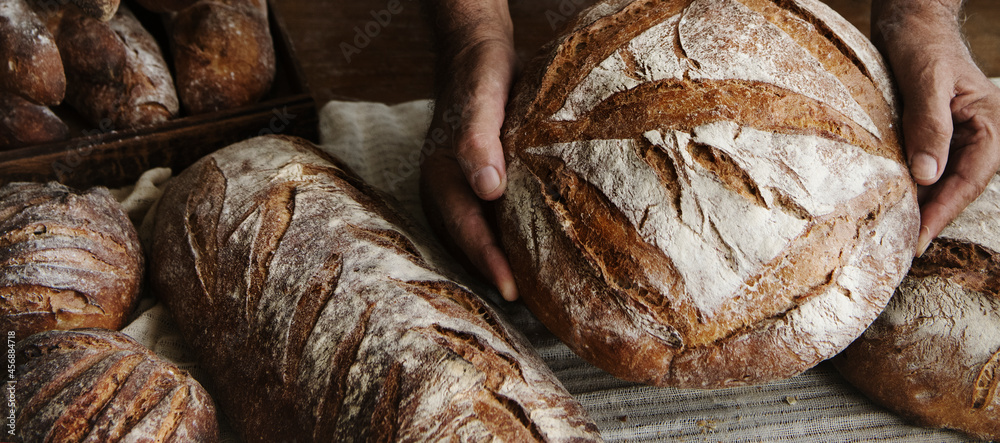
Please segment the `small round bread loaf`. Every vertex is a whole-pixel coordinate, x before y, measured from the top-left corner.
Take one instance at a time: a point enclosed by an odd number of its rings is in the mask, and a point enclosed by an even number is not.
[[[922,256],[914,261],[912,268],[884,312],[864,334],[833,361],[847,380],[876,402],[923,426],[955,429],[983,439],[996,440],[1000,439],[1000,256],[1000,176],[996,176],[985,192],[945,229]]]
[[[202,386],[185,371],[166,361],[124,334],[101,329],[81,329],[72,331],[48,331],[31,336],[16,345],[15,350],[18,404],[15,431],[20,440],[26,442],[169,442],[186,443],[190,442],[209,443],[218,441],[218,426],[214,404]]]
[[[904,163],[896,127],[898,116],[889,75],[877,51],[856,29],[826,6],[814,0],[641,0],[601,2],[586,11],[529,67],[512,95],[502,136],[508,168],[508,185],[499,212],[501,234],[524,301],[544,324],[585,359],[619,377],[659,385],[710,388],[763,382],[795,375],[842,350],[878,316],[911,263],[919,227],[915,187]]]
[[[19,339],[43,330],[88,327],[119,329],[134,306],[138,296],[144,267],[142,251],[135,228],[120,205],[105,188],[93,188],[83,193],[53,182],[48,184],[32,183],[13,183],[0,188],[0,277],[0,328],[5,331],[13,331]]]

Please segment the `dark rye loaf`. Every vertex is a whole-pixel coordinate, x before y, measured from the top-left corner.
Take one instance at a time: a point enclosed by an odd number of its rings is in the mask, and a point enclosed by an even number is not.
[[[151,272],[154,291],[169,307],[183,334],[216,384],[219,405],[247,441],[423,441],[445,439],[480,442],[493,436],[504,441],[592,441],[600,438],[582,410],[521,336],[508,327],[487,304],[463,286],[452,281],[435,263],[439,252],[429,248],[429,237],[392,209],[375,191],[304,140],[270,135],[238,143],[200,160],[169,183],[157,208]]]
[[[842,350],[876,318],[910,265],[920,222],[914,185],[904,164],[896,126],[898,117],[890,79],[878,53],[861,34],[825,5],[813,0],[639,0],[601,2],[585,12],[529,66],[513,92],[502,136],[510,181],[498,212],[503,239],[524,301],[545,325],[585,359],[621,378],[660,385],[709,388],[763,382],[795,375]]]
[[[212,400],[200,384],[185,371],[159,357],[126,335],[118,332],[100,329],[80,329],[72,331],[49,331],[36,334],[18,343],[15,350],[17,383],[15,387],[18,401],[15,435],[22,442],[66,442],[111,443],[119,442],[212,443],[218,440],[218,425]]]
[[[188,6],[167,14],[167,21],[175,67],[178,95],[183,106],[190,114],[199,114],[241,107],[256,102],[270,90],[276,71],[276,59],[268,19],[268,9],[266,0],[197,0]],[[147,2],[167,8],[180,7],[187,3],[164,0],[147,0]]]
[[[126,6],[122,5],[111,19],[104,22],[69,7],[54,13],[47,20],[59,46],[68,82],[66,100],[93,125],[103,127],[111,125],[116,129],[128,129],[161,123],[178,116],[180,106],[173,79],[157,42]]]
[[[37,104],[44,105],[57,105],[63,100],[66,89],[66,82],[59,50],[53,37],[31,7],[28,0],[2,0],[0,4],[0,93],[18,94]]]
[[[23,146],[65,139],[69,133],[68,126],[48,107],[35,104],[14,93],[0,92],[0,150],[10,149]]]
[[[1000,440],[1000,328],[1000,184],[1000,176],[995,176],[985,192],[945,229],[922,256],[914,261],[912,269],[882,314],[864,334],[833,361],[845,378],[878,403],[923,426],[955,429],[983,439]]]

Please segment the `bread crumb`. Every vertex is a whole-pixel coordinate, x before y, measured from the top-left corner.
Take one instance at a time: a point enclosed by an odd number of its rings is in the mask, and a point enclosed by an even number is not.
[[[796,396],[786,396],[785,399],[786,403],[790,404],[788,405],[796,405],[798,400]]]
[[[628,421],[628,417],[627,415],[617,416],[617,420],[623,423],[625,423]]]
[[[716,420],[707,420],[701,419],[696,422],[696,424],[700,429],[700,433],[704,434],[717,431],[716,424]]]

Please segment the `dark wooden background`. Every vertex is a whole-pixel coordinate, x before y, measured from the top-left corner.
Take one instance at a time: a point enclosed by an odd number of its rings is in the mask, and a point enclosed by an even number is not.
[[[433,90],[433,56],[430,29],[421,13],[421,0],[365,0],[278,0],[274,5],[289,34],[311,90],[319,106],[331,99],[358,99],[392,103],[431,97]],[[555,15],[591,4],[596,0],[510,0],[510,6],[514,22],[518,52],[522,59],[527,59],[545,42],[552,38],[555,32],[549,22],[558,20]],[[968,0],[965,9],[965,30],[974,54],[988,76],[1000,76],[1000,0]],[[868,35],[870,0],[829,0],[825,2]],[[386,26],[370,26],[379,32],[362,48],[354,44],[358,30],[364,31],[375,19],[372,14],[388,9],[392,5],[399,5]],[[357,47],[360,52],[351,54],[350,63],[344,55],[342,43]]]

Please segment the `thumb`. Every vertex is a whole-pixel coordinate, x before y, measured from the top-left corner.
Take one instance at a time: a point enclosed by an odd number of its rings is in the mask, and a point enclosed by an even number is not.
[[[509,42],[501,40],[489,40],[475,46],[466,67],[468,79],[461,87],[466,88],[467,99],[462,114],[462,120],[455,134],[455,154],[468,182],[479,197],[488,200],[496,199],[504,192],[506,176],[500,133],[504,118],[506,101],[513,78],[516,56]]]
[[[950,103],[954,95],[954,85],[942,80],[919,81],[911,78],[900,85],[904,107],[902,120],[904,143],[907,159],[911,174],[917,183],[925,186],[934,184],[939,180],[947,164],[953,131],[953,124]]]

